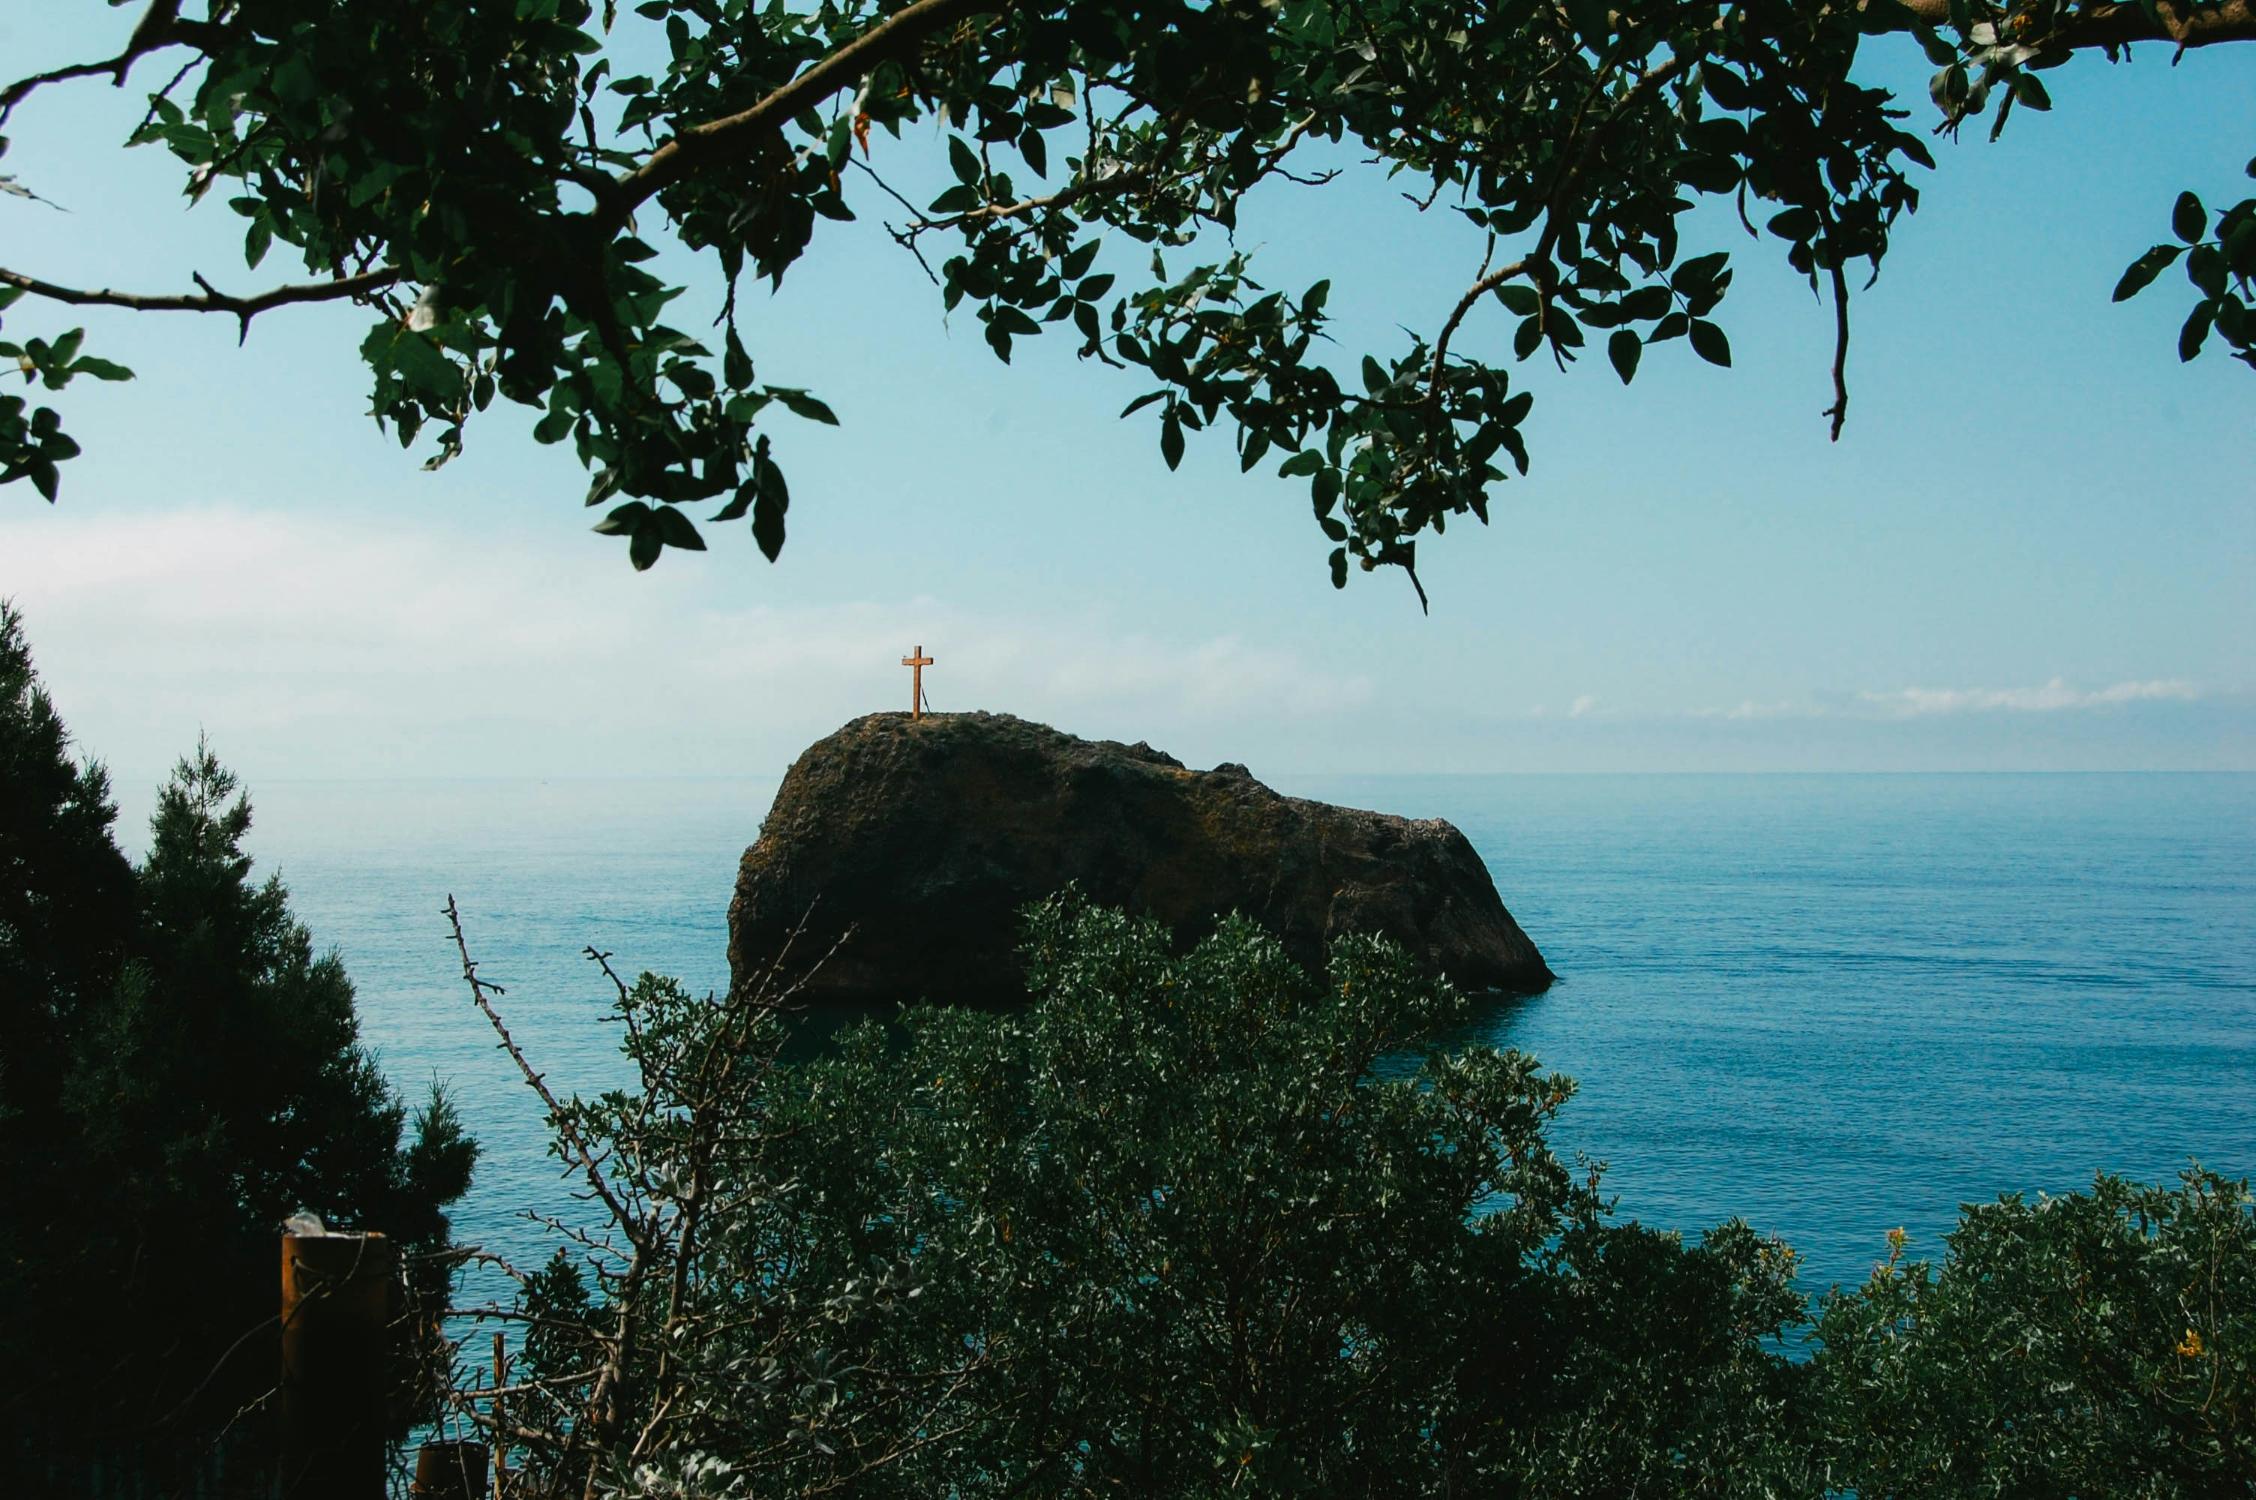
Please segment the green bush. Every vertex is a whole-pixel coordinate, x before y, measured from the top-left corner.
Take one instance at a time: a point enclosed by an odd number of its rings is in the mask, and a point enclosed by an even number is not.
[[[2249,1495],[2256,1470],[2256,1222],[2246,1186],[2197,1172],[2169,1191],[2102,1178],[2092,1193],[1968,1208],[1939,1268],[1891,1258],[1867,1284],[1804,1305],[1789,1249],[1733,1221],[1692,1242],[1614,1217],[1596,1179],[1557,1158],[1544,1133],[1573,1086],[1519,1054],[1478,1046],[1436,1053],[1405,1078],[1396,1055],[1460,1028],[1467,1002],[1376,940],[1340,940],[1321,978],[1295,969],[1272,939],[1240,920],[1183,954],[1154,926],[1066,899],[1033,910],[1026,938],[1031,1007],[1003,1013],[911,1009],[893,1031],[868,1024],[812,1060],[782,1061],[787,984],[705,1001],[650,975],[617,995],[643,1088],[557,1104],[558,1154],[602,1210],[499,1316],[527,1320],[511,1438],[525,1493],[708,1496],[1292,1495],[2050,1497]]]
[[[1827,1458],[1836,1486],[1864,1497],[2192,1496],[2256,1494],[2256,1226],[2247,1185],[2195,1169],[2174,1189],[2141,1186],[2102,1175],[2091,1192],[2026,1201],[2019,1193],[1966,1209],[1941,1266],[1903,1259],[1902,1235],[1863,1287],[1827,1299],[1817,1319],[1817,1386]]]
[[[745,1056],[746,1001],[707,1004],[649,976],[620,999],[653,1092],[565,1107],[586,1158],[635,1177],[610,1241],[628,1253],[588,1257],[599,1306],[535,1296],[521,1312],[587,1332],[541,1372],[589,1371],[557,1382],[554,1439],[527,1456],[532,1473],[578,1486],[598,1432],[597,1475],[620,1493],[1119,1494],[1756,1493],[1795,1486],[1807,1463],[1790,1429],[1800,1372],[1765,1348],[1800,1311],[1786,1249],[1732,1224],[1697,1245],[1607,1218],[1594,1181],[1554,1157],[1542,1132],[1573,1086],[1519,1055],[1480,1047],[1432,1057],[1413,1079],[1375,1081],[1373,1065],[1463,1021],[1466,1001],[1378,941],[1342,940],[1318,979],[1242,920],[1178,955],[1157,926],[1062,901],[1033,912],[1027,941],[1032,1008],[1012,1015],[914,1010],[900,1039],[866,1026],[816,1062],[746,1068],[731,1099],[684,1090],[709,1055]]]

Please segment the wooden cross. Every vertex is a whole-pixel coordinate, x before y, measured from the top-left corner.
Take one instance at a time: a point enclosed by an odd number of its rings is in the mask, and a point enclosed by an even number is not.
[[[915,647],[914,655],[902,657],[902,664],[912,668],[912,720],[920,719],[924,697],[921,687],[921,674],[923,667],[934,664],[934,659],[925,656],[921,644]]]

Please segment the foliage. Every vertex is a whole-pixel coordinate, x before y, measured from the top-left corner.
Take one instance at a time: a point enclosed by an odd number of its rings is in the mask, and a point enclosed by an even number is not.
[[[160,795],[147,856],[136,870],[115,850],[100,772],[67,765],[60,725],[34,678],[15,614],[0,622],[0,743],[9,747],[4,784],[9,867],[0,899],[33,906],[0,926],[0,971],[13,979],[2,1076],[45,1079],[40,1091],[16,1090],[0,1167],[19,1188],[6,1233],[10,1314],[0,1325],[9,1427],[57,1455],[145,1445],[159,1463],[189,1453],[272,1383],[275,1241],[285,1216],[310,1209],[339,1227],[379,1227],[426,1256],[446,1243],[445,1207],[467,1189],[476,1152],[442,1090],[409,1120],[358,1041],[351,983],[336,955],[316,957],[277,877],[254,884],[244,844],[251,808],[207,746],[181,762]],[[61,890],[92,885],[107,902],[42,921]],[[445,1277],[425,1270],[422,1292],[438,1293]]]
[[[1022,1014],[915,1012],[901,1040],[865,1027],[828,1058],[742,1071],[738,1103],[690,1108],[699,1057],[743,1055],[744,997],[707,1004],[649,976],[620,999],[630,1049],[658,1091],[563,1107],[560,1151],[604,1163],[628,1216],[582,1244],[602,1296],[586,1311],[583,1280],[558,1271],[516,1311],[542,1327],[585,1326],[580,1378],[554,1380],[567,1412],[524,1466],[552,1492],[578,1488],[590,1463],[606,1493],[812,1493],[843,1484],[868,1494],[1622,1493],[1640,1486],[1719,1495],[1794,1486],[1803,1463],[1787,1425],[1796,1370],[1763,1348],[1800,1309],[1784,1247],[1731,1224],[1698,1245],[1608,1219],[1594,1184],[1551,1155],[1542,1131],[1572,1089],[1522,1056],[1479,1047],[1432,1058],[1415,1077],[1375,1081],[1379,1060],[1463,1019],[1465,1000],[1377,941],[1341,941],[1322,979],[1297,969],[1273,939],[1236,920],[1185,955],[1155,926],[1062,901],[1032,914],[1027,947],[1033,1007]],[[586,1452],[590,1431],[614,1434],[608,1453]]]
[[[0,797],[0,1133],[11,1160],[30,1159],[29,1144],[13,1137],[53,1111],[66,1061],[66,1037],[118,964],[132,898],[132,870],[110,837],[116,814],[103,768],[70,760],[68,734],[33,670],[18,610],[0,602],[0,785],[7,793]]]
[[[1901,1231],[1865,1286],[1827,1300],[1816,1326],[1824,1430],[1836,1488],[1874,1497],[1998,1497],[2015,1495],[2246,1496],[2256,1487],[2256,1228],[2248,1185],[2191,1169],[2176,1189],[2144,1187],[2102,1174],[2090,1193],[2025,1200],[2019,1193],[1966,1210],[1941,1267],[1904,1259]]]
[[[968,306],[999,358],[1051,327],[1071,328],[1081,357],[1145,372],[1162,454],[1175,465],[1190,431],[1226,427],[1242,465],[1306,479],[1338,583],[1352,564],[1414,566],[1418,539],[1467,513],[1486,521],[1491,486],[1529,463],[1523,428],[1532,404],[1506,368],[1541,353],[1570,364],[1599,333],[1618,377],[1632,380],[1648,348],[1682,339],[1703,361],[1730,363],[1717,310],[1733,278],[1725,249],[1683,245],[1679,223],[1700,199],[1724,199],[1836,308],[1834,433],[1846,415],[1847,267],[1878,267],[1930,155],[1889,94],[1853,77],[1873,33],[1908,33],[1939,65],[1931,91],[1947,131],[1981,113],[2050,108],[2039,73],[2086,47],[2119,56],[2140,39],[2187,46],[2256,35],[2244,5],[2092,0],[1770,0],[1638,5],[1430,0],[1024,4],[993,0],[832,0],[806,8],[739,0],[528,0],[373,6],[299,0],[153,0],[120,55],[56,70],[0,91],[0,119],[42,87],[187,54],[132,138],[178,157],[191,201],[220,200],[243,219],[248,267],[279,251],[322,279],[247,295],[95,293],[9,270],[0,282],[60,302],[254,316],[290,303],[353,298],[379,312],[363,343],[377,415],[408,445],[429,428],[441,464],[496,397],[536,410],[535,437],[571,444],[593,478],[586,499],[644,568],[667,547],[703,548],[699,524],[744,520],[769,558],[784,544],[789,494],[768,418],[836,419],[814,395],[760,381],[734,315],[743,276],[779,283],[811,247],[818,221],[878,213],[954,309]],[[1265,183],[1321,186],[1342,170],[1372,170],[1476,228],[1486,245],[1461,297],[1431,333],[1332,363],[1325,284],[1266,288],[1232,238],[1248,195]],[[2244,203],[2185,259],[2201,299],[2181,349],[2190,359],[2212,328],[2245,357],[2252,246]],[[667,240],[714,260],[727,294],[716,349],[667,321],[683,287],[648,264]],[[0,410],[0,479],[29,476],[48,494],[70,440],[18,406]],[[1465,318],[1492,297],[1515,319],[1505,349],[1468,353]],[[60,351],[68,334],[24,365],[49,383],[125,372]],[[907,127],[930,122],[944,143],[919,156]]]
[[[1185,954],[1160,929],[1065,897],[1028,914],[1029,1009],[997,1013],[921,1009],[794,1060],[784,1051],[789,984],[703,1001],[653,975],[618,989],[617,1013],[644,1086],[592,1101],[548,1099],[562,1159],[600,1210],[497,1316],[525,1325],[507,1414],[521,1496],[1156,1494],[1855,1495],[1870,1497],[2247,1495],[2256,1464],[2256,1209],[2246,1185],[2195,1170],[2168,1191],[2101,1178],[2091,1193],[1968,1207],[1939,1267],[1903,1260],[1901,1232],[1868,1283],[1803,1305],[1790,1249],[1733,1221],[1693,1243],[1614,1217],[1592,1174],[1570,1171],[1543,1138],[1573,1086],[1522,1055],[1477,1046],[1432,1051],[1414,1072],[1407,1051],[1461,1030],[1467,1002],[1380,941],[1340,940],[1321,979],[1298,971],[1270,938],[1237,919]],[[492,1424],[491,1397],[470,1388],[456,1402],[467,1423]]]

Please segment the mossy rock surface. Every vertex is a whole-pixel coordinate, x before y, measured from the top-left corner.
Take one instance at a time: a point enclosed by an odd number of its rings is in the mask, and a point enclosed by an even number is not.
[[[1553,979],[1544,959],[1508,912],[1471,843],[1448,821],[1409,819],[1279,795],[1234,762],[1202,773],[1147,745],[1085,740],[1006,714],[883,715],[862,716],[806,750],[789,770],[758,839],[743,857],[729,919],[731,969],[738,983],[767,966],[802,922],[787,967],[832,953],[805,990],[808,1001],[864,1004],[921,999],[1006,1005],[1024,993],[1015,957],[1020,909],[1072,883],[1092,900],[1163,920],[1187,944],[1234,910],[1278,933],[1296,960],[1315,965],[1332,934],[1363,931],[1392,937],[1432,970],[1475,992],[1535,992]]]

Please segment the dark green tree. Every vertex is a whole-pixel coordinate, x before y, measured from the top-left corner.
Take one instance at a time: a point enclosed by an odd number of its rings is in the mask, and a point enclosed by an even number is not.
[[[131,867],[112,839],[115,810],[105,772],[98,764],[71,759],[69,736],[33,669],[19,611],[0,601],[0,786],[7,790],[0,798],[0,1134],[51,1114],[68,1060],[65,1038],[90,1002],[114,977],[132,926],[133,883]],[[34,1157],[19,1141],[8,1149],[12,1164]]]
[[[998,357],[1048,329],[1070,330],[1081,356],[1148,374],[1147,410],[1171,466],[1194,430],[1223,428],[1245,467],[1306,479],[1338,583],[1352,565],[1414,567],[1418,539],[1468,513],[1485,521],[1492,485],[1526,465],[1530,402],[1506,367],[1541,354],[1567,365],[1599,342],[1624,382],[1656,345],[1727,365],[1728,247],[1687,244],[1679,222],[1701,199],[1718,199],[1836,309],[1832,429],[1847,418],[1850,273],[1877,272],[1931,155],[1887,90],[1857,81],[1874,34],[1913,38],[1937,66],[1930,90],[1941,128],[2052,107],[2043,72],[2077,54],[2256,39],[2250,0],[1664,0],[1616,7],[1589,0],[1161,0],[832,0],[801,7],[728,0],[427,0],[403,7],[306,0],[152,0],[118,51],[0,89],[0,121],[42,88],[76,78],[125,78],[144,57],[168,79],[133,138],[179,157],[191,201],[220,200],[243,219],[248,266],[278,255],[317,277],[253,292],[97,290],[0,269],[0,307],[15,298],[251,319],[292,303],[353,300],[377,313],[363,343],[377,414],[408,445],[428,429],[443,463],[496,398],[530,409],[540,442],[571,442],[593,479],[585,498],[644,568],[667,547],[703,548],[699,524],[743,521],[771,559],[784,543],[789,494],[771,428],[776,412],[836,420],[815,396],[761,381],[734,314],[741,279],[781,282],[825,221],[878,214],[951,308],[969,308]],[[1230,238],[1249,193],[1267,183],[1321,187],[1341,170],[1371,171],[1476,230],[1462,292],[1442,314],[1405,308],[1402,343],[1333,359],[1326,284],[1272,290]],[[2194,297],[2179,349],[2190,360],[2212,339],[2256,365],[2256,198],[2213,214],[2189,191],[2173,216],[2174,241],[2138,257],[2116,295],[2130,295],[2180,258]],[[71,444],[52,409],[0,396],[0,482],[25,477],[51,499]],[[682,288],[645,265],[668,239],[711,258],[727,303],[710,342],[667,323]],[[0,344],[44,387],[126,376],[69,330]],[[936,121],[943,144],[921,154],[903,132]],[[1468,321],[1493,301],[1508,333]]]
[[[351,983],[336,955],[316,956],[278,878],[254,881],[244,844],[251,808],[207,746],[199,746],[162,789],[146,858],[136,871],[111,844],[99,772],[59,776],[52,753],[11,760],[1,800],[12,812],[65,786],[73,839],[17,840],[0,900],[29,904],[72,881],[107,893],[111,904],[37,927],[39,951],[0,928],[0,957],[25,978],[7,997],[55,1018],[43,1039],[47,1084],[8,1121],[11,1180],[35,1184],[9,1217],[9,1313],[0,1323],[8,1428],[63,1461],[84,1451],[144,1452],[156,1468],[193,1458],[236,1412],[273,1384],[276,1238],[287,1215],[309,1209],[338,1227],[382,1228],[419,1256],[445,1247],[445,1207],[467,1190],[476,1151],[441,1090],[409,1119],[358,1040]],[[7,660],[20,690],[0,700],[0,744],[60,748],[60,724],[32,681],[18,621],[8,615]],[[34,969],[17,952],[47,953]]]

